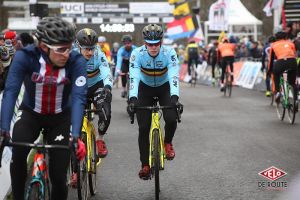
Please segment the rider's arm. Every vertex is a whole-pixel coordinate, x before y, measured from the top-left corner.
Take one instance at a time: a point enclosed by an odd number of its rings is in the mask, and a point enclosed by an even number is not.
[[[275,53],[272,47],[271,47],[269,51],[270,51],[268,65],[268,70],[269,72],[273,71],[273,65],[275,57]]]
[[[138,97],[138,90],[140,79],[140,72],[141,74],[140,65],[140,60],[139,56],[140,56],[138,49],[134,49],[132,53],[130,59],[129,69],[130,85],[129,94],[129,98],[134,97]]]
[[[176,53],[174,49],[171,49],[170,53],[168,55],[168,75],[170,87],[170,95],[177,95],[179,98],[179,62]]]
[[[262,65],[261,70],[264,70],[266,68],[265,63],[266,55],[267,57],[266,51],[267,47],[266,46],[263,50],[262,57],[262,61],[261,59]]]
[[[117,61],[116,68],[119,72],[121,69],[121,67],[123,59],[122,55],[124,48],[122,47],[118,50],[117,57]]]
[[[73,64],[72,65],[72,74],[71,79],[72,85],[71,100],[72,104],[71,107],[71,120],[72,128],[71,130],[72,136],[77,137],[80,135],[84,109],[86,103],[87,89],[88,88],[87,83],[87,73],[85,69],[86,69],[86,61],[83,56],[82,56],[78,54]]]
[[[30,67],[29,56],[23,50],[17,51],[15,55],[12,63],[10,67],[7,79],[6,78],[5,88],[2,101],[1,110],[1,129],[7,131],[11,130],[10,129],[10,125],[13,114],[14,107],[23,82],[26,71],[26,68]]]
[[[98,51],[98,55],[97,58],[99,58],[99,69],[101,73],[101,77],[103,81],[105,87],[106,85],[110,86],[111,89],[113,84],[112,81],[112,77],[108,62],[108,61],[105,55],[100,51]]]

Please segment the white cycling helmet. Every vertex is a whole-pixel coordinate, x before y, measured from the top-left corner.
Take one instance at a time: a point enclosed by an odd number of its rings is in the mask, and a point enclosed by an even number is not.
[[[114,42],[113,44],[113,48],[119,48],[119,46],[120,46],[118,42]]]
[[[98,38],[98,42],[106,42],[106,38],[103,36],[99,36]]]

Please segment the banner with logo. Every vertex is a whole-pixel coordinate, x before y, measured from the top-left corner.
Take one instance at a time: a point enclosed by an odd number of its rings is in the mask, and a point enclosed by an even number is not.
[[[228,16],[229,10],[230,0],[218,0],[218,1],[214,3],[210,6],[209,13],[209,30],[222,31],[228,30]]]

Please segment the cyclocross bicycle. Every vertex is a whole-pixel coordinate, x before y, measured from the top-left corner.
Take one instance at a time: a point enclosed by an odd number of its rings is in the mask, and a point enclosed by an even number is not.
[[[158,98],[154,96],[153,100],[154,100],[153,106],[137,106],[133,108],[135,109],[150,110],[152,113],[152,115],[150,133],[150,142],[149,149],[150,147],[149,156],[149,162],[151,177],[155,177],[155,200],[159,200],[160,186],[159,176],[159,172],[160,170],[164,170],[164,161],[166,157],[164,149],[163,133],[160,124],[160,119],[162,115],[161,110],[168,109],[176,109],[177,111],[177,120],[180,124],[181,120],[180,109],[184,108],[183,107],[179,108],[180,107],[168,106],[159,106],[158,103]],[[131,124],[135,123],[134,122],[134,116],[131,116]]]
[[[34,156],[33,168],[32,169],[31,178],[26,187],[25,195],[24,199],[27,200],[50,200],[51,198],[51,186],[49,178],[48,165],[48,149],[61,149],[70,150],[70,146],[60,145],[49,145],[45,143],[45,139],[43,139],[43,143],[36,143],[38,144],[33,143],[13,142],[9,142],[5,144],[5,146],[31,148],[36,149]],[[1,166],[2,152],[0,152],[0,168]]]
[[[298,106],[297,95],[293,87],[288,83],[287,78],[287,71],[285,71],[280,77],[280,86],[279,84],[280,90],[280,99],[279,103],[276,104],[277,115],[280,120],[283,120],[285,116],[285,112],[287,109],[288,113],[288,119],[290,124],[293,124],[295,120],[295,116],[298,110]]]
[[[232,91],[232,87],[233,75],[230,70],[230,66],[227,64],[225,69],[224,80],[224,96],[226,96],[231,97]]]
[[[78,164],[76,169],[77,175],[77,184],[78,200],[86,200],[88,197],[88,188],[91,195],[94,196],[96,193],[96,185],[97,183],[96,178],[97,166],[101,164],[102,159],[97,155],[96,138],[96,132],[95,128],[93,124],[93,114],[97,112],[103,112],[105,119],[106,117],[104,108],[100,109],[92,109],[92,103],[88,101],[87,107],[84,112],[85,114],[83,120],[81,136],[82,141],[85,143],[86,149],[86,155],[85,159]]]

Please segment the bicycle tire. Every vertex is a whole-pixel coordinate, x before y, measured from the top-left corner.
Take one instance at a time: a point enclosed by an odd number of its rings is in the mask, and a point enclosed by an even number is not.
[[[50,200],[50,192],[49,187],[46,186],[48,185],[44,185],[44,194],[42,194],[43,186],[41,189],[41,186],[39,182],[35,182],[31,183],[28,189],[28,191],[25,199],[28,200]]]
[[[277,116],[279,119],[279,120],[283,121],[283,120],[285,116],[285,111],[286,109],[284,103],[285,99],[284,101],[286,94],[285,95],[285,90],[282,84],[280,87],[280,95],[281,93],[280,102],[275,104],[277,105],[276,106]]]
[[[95,133],[94,131],[90,133],[91,137],[91,153],[90,151],[91,156],[89,158],[91,166],[91,169],[89,169],[88,176],[89,185],[90,193],[93,197],[96,193],[96,189],[97,183],[96,178],[98,177],[96,176],[98,156],[97,153],[96,142],[95,137]],[[92,127],[92,130],[94,130],[94,127]]]
[[[88,180],[87,159],[88,159],[87,156],[81,161],[77,162],[76,166],[77,168],[77,189],[78,199],[81,200],[87,200],[88,196]],[[86,144],[87,142],[86,137],[86,133],[84,132],[82,132],[82,136],[81,137],[82,141]]]
[[[274,102],[274,95],[272,91],[271,94],[270,98],[271,98],[270,106],[273,106]]]
[[[154,154],[154,164],[155,186],[155,199],[158,200],[159,200],[160,186],[159,176],[160,166],[160,144],[159,131],[156,129],[153,130],[154,140],[154,150],[153,148]]]
[[[194,62],[191,66],[191,87],[195,87],[196,85],[196,72],[195,67],[196,69]]]
[[[226,91],[227,93],[226,89],[227,91],[228,78],[228,74],[226,71],[224,75],[225,76],[224,79],[224,84],[223,88],[224,86],[223,90],[224,88],[223,92],[225,97],[226,97]]]
[[[294,124],[295,118],[295,117],[297,110],[296,110],[298,106],[296,106],[295,90],[294,89],[292,86],[289,86],[289,93],[287,99],[288,97],[288,103],[287,107],[288,115],[288,119],[290,124]]]

